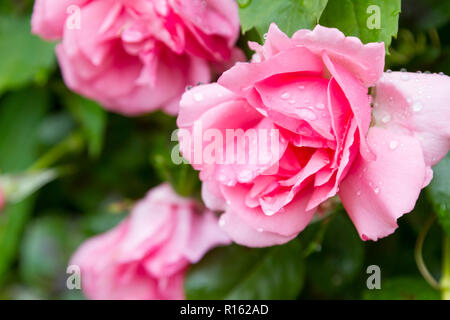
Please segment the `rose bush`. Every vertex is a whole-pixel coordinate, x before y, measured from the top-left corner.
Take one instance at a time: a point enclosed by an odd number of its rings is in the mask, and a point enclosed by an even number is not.
[[[5,197],[3,192],[1,188],[0,189],[0,212],[1,212],[5,204]]]
[[[180,149],[183,155],[192,162],[196,135],[194,128],[219,130],[225,136],[226,129],[276,129],[279,133],[279,148],[271,151],[273,157],[257,165],[242,165],[235,162],[223,163],[193,163],[203,182],[202,197],[210,209],[224,212],[220,224],[236,243],[254,247],[268,246],[284,243],[292,239],[309,224],[319,205],[338,194],[363,240],[375,240],[393,233],[397,226],[397,219],[413,209],[420,192],[432,179],[431,167],[447,154],[450,143],[450,109],[446,108],[445,98],[450,89],[450,78],[442,75],[398,73],[384,74],[385,48],[383,43],[362,44],[358,38],[345,36],[338,30],[318,26],[313,30],[299,30],[290,39],[272,23],[264,45],[249,43],[256,52],[251,63],[238,63],[219,78],[218,83],[196,87],[183,95],[177,126],[193,133],[194,143],[180,135]],[[245,151],[247,156],[258,152],[258,145],[241,140],[237,147]],[[375,87],[376,96],[373,109],[369,87]]]
[[[63,40],[55,47],[65,82],[72,90],[98,101],[107,109],[127,115],[136,115],[162,108],[167,112],[173,114],[177,112],[179,99],[187,85],[210,82],[212,69],[219,69],[241,58],[242,53],[234,48],[239,32],[239,21],[237,5],[234,0],[106,0],[99,1],[84,0],[36,0],[32,20],[32,29],[34,33],[50,40]]]
[[[216,246],[229,244],[230,240],[218,226],[217,219],[212,212],[203,210],[194,200],[178,197],[168,185],[164,184],[150,191],[145,198],[136,205],[128,218],[115,228],[105,234],[93,238],[84,243],[77,251],[72,258],[70,264],[79,266],[81,271],[82,288],[86,296],[91,299],[184,299],[183,284],[185,273],[189,264],[198,262],[208,250]]]

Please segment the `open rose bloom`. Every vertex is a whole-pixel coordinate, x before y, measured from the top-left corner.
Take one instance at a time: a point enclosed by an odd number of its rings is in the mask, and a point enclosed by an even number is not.
[[[71,260],[70,264],[79,267],[81,272],[82,288],[86,296],[91,299],[184,299],[183,283],[187,268],[192,263],[197,263],[207,251],[216,246],[229,244],[230,240],[223,231],[219,229],[216,216],[211,212],[203,209],[194,200],[178,197],[166,183],[150,191],[145,198],[136,205],[129,217],[118,226],[110,231],[87,241],[80,247]]]
[[[92,99],[99,101],[107,109],[127,115],[136,115],[162,108],[168,113],[175,114],[178,110],[179,100],[187,85],[210,82],[212,70],[223,68],[242,56],[241,52],[234,48],[239,32],[238,8],[235,0],[36,0],[32,20],[32,29],[34,33],[50,40],[63,40],[55,47],[65,82],[73,90]]]
[[[432,178],[432,167],[446,155],[450,146],[450,109],[448,105],[450,78],[442,75],[401,73],[384,73],[385,48],[383,43],[362,44],[356,37],[346,37],[338,30],[318,26],[313,30],[299,30],[290,39],[273,24],[270,28],[264,45],[250,44],[256,52],[251,63],[239,63],[221,76],[218,83],[196,87],[183,95],[178,122],[179,127],[191,134],[191,139],[180,136],[181,153],[199,170],[203,185],[203,199],[210,209],[224,212],[219,225],[238,243],[254,247],[270,246],[284,243],[294,238],[307,226],[322,203],[338,195],[363,240],[375,240],[393,233],[397,226],[397,219],[413,209],[422,188],[428,185]],[[255,164],[232,162],[195,162],[195,144],[210,128],[226,137],[226,130],[277,131],[278,143],[270,151],[270,157]],[[258,153],[261,143],[240,139],[232,153],[242,149],[247,156]],[[223,153],[231,149],[226,140]],[[202,153],[210,145],[204,142]],[[371,87],[374,98],[368,93]]]

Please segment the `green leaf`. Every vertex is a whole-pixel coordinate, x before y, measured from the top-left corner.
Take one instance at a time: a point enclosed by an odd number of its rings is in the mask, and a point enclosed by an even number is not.
[[[376,42],[385,42],[387,51],[392,41],[392,37],[396,37],[398,30],[398,25],[399,15],[401,11],[401,0],[334,0],[330,0],[320,19],[320,24],[324,26],[337,28],[342,31],[345,35],[358,37],[363,43]],[[379,12],[379,25],[376,24],[376,16]]]
[[[30,21],[29,17],[21,17],[0,15],[0,94],[7,90],[22,87],[33,80],[40,83],[45,83],[50,73],[53,69],[55,65],[54,45],[46,42],[31,34],[30,31]]]
[[[198,176],[198,172],[193,169],[190,164],[182,162],[178,164],[172,159],[173,154],[179,156],[179,148],[176,142],[171,140],[170,133],[154,135],[152,138],[152,143],[150,155],[150,161],[153,166],[162,180],[170,183],[175,191],[182,196],[190,197],[199,195],[200,183]],[[184,159],[180,159],[181,162]]]
[[[296,239],[285,245],[261,249],[251,249],[233,245],[229,247],[219,248],[207,254],[203,260],[189,270],[185,285],[188,299],[242,299],[246,300],[257,299],[295,299],[300,293],[304,283],[305,266],[302,256],[302,249],[299,241]]]
[[[65,101],[70,111],[81,126],[86,139],[88,142],[90,154],[95,157],[99,155],[102,149],[104,139],[107,117],[107,113],[100,105],[93,101],[74,94],[69,93],[66,97]]]
[[[71,255],[81,241],[81,236],[70,220],[64,218],[61,211],[55,214],[42,217],[35,220],[27,227],[21,247],[19,268],[24,281],[29,285],[36,287],[40,287],[49,291],[54,291],[65,285],[66,268]]]
[[[349,218],[345,216],[343,212],[339,212],[330,217],[320,250],[320,252],[313,253],[308,259],[308,278],[314,287],[324,293],[334,293],[350,284],[360,273],[363,263],[364,253],[363,244]]]
[[[440,294],[428,285],[423,278],[408,276],[403,277],[397,277],[384,280],[382,277],[381,284],[381,289],[367,290],[363,293],[363,298],[366,300],[436,300],[440,299]]]
[[[52,181],[58,177],[59,173],[57,169],[49,169],[35,172],[31,172],[20,174],[16,174],[4,175],[0,176],[0,187],[3,191],[6,196],[8,203],[15,203],[19,202],[23,200],[38,190],[45,185]]]
[[[254,27],[259,34],[262,40],[263,36],[267,32],[269,27],[272,22],[276,23],[280,29],[290,36],[298,30],[304,28],[311,29],[317,24],[322,13],[326,5],[328,0],[285,0],[281,1],[267,0],[249,0],[245,5],[240,5],[240,17],[243,34]]]
[[[432,202],[435,210],[438,216],[438,220],[445,231],[450,237],[450,154],[446,154],[448,155],[438,164],[433,168],[434,173],[434,177],[431,183],[427,189],[428,195]]]
[[[0,151],[0,171],[9,173],[14,172],[20,172],[25,170],[37,159],[37,138],[35,134],[40,122],[44,115],[48,105],[48,96],[43,92],[39,90],[27,89],[9,95],[0,100]],[[9,205],[5,209],[0,216],[0,285],[5,280],[7,272],[16,255],[18,246],[24,226],[28,220],[33,206],[33,199],[30,198],[17,204]]]

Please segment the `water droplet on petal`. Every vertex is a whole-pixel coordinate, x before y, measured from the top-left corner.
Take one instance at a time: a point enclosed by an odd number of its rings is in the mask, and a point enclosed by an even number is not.
[[[357,191],[356,195],[359,196],[361,196],[361,191]]]
[[[304,108],[303,108],[298,111],[299,116],[305,118],[307,120],[316,120],[317,118],[315,114],[311,110]]]
[[[264,233],[264,229],[262,228],[258,228],[257,231],[258,232],[262,233],[263,231]]]
[[[281,99],[286,100],[290,98],[290,94],[287,92],[286,92],[281,95]]]
[[[220,227],[224,227],[226,223],[224,218],[222,217],[224,216],[220,217],[219,221],[219,225]]]
[[[297,87],[301,90],[304,90],[306,88],[302,85],[301,85]]]
[[[423,109],[423,105],[419,102],[415,102],[417,103],[414,103],[413,107],[413,111],[416,112],[418,112],[422,110]]]
[[[385,114],[387,115],[383,116],[382,120],[381,118],[382,123],[386,124],[390,122],[391,120],[391,115],[389,114]]]
[[[398,146],[398,141],[393,140],[393,141],[390,142],[389,146],[391,150],[395,150]]]
[[[297,102],[293,99],[289,101],[289,104],[293,105],[294,104]]]
[[[195,93],[194,96],[194,100],[197,102],[199,102],[203,100],[204,98],[202,93]]]
[[[379,194],[380,190],[377,186],[374,190],[375,193],[378,194]]]
[[[319,103],[318,105],[317,103],[317,107],[316,105],[317,109],[321,109],[321,110],[325,108],[325,105],[323,103]]]

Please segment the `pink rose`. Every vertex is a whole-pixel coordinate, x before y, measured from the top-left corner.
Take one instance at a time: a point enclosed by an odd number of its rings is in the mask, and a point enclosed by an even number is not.
[[[235,242],[248,246],[259,247],[284,243],[293,238],[308,225],[319,206],[332,197],[339,195],[362,239],[377,239],[388,235],[396,229],[398,217],[412,210],[422,188],[428,184],[432,176],[431,166],[439,161],[448,152],[450,139],[449,123],[450,111],[444,104],[450,88],[450,80],[447,76],[410,74],[383,74],[385,51],[383,43],[371,43],[364,45],[356,37],[346,37],[338,30],[318,26],[312,31],[302,29],[289,38],[272,24],[264,46],[250,43],[256,53],[251,63],[239,63],[223,74],[217,83],[194,88],[183,95],[178,121],[181,152],[201,174],[203,199],[210,209],[224,211],[220,224]],[[210,151],[211,145],[197,143],[202,139],[209,141],[211,134],[205,139],[204,133],[218,132],[224,137],[230,129],[245,131],[264,129],[279,133],[278,144],[272,145],[269,158],[254,164],[232,162],[194,161],[197,153]],[[263,144],[258,141],[237,140],[229,141],[224,138],[223,151],[215,149],[214,155],[243,151],[248,159],[259,152]],[[376,106],[372,111],[368,88],[377,85]]]
[[[229,244],[230,240],[218,227],[217,219],[213,213],[209,211],[201,212],[201,208],[195,201],[178,197],[168,185],[164,184],[148,192],[147,196],[136,205],[129,217],[113,230],[89,240],[80,247],[69,263],[80,267],[81,273],[82,288],[86,296],[91,299],[184,299],[183,282],[186,270],[190,264],[198,262],[207,251],[215,246]]]
[[[149,112],[162,107],[166,112],[174,114],[178,111],[178,102],[187,85],[210,82],[212,68],[222,66],[242,57],[242,53],[233,47],[239,35],[239,21],[237,3],[233,0],[40,0],[36,0],[32,20],[32,32],[50,40],[63,39],[57,46],[56,51],[66,84],[73,90],[103,104],[107,109],[127,115],[135,115]]]

